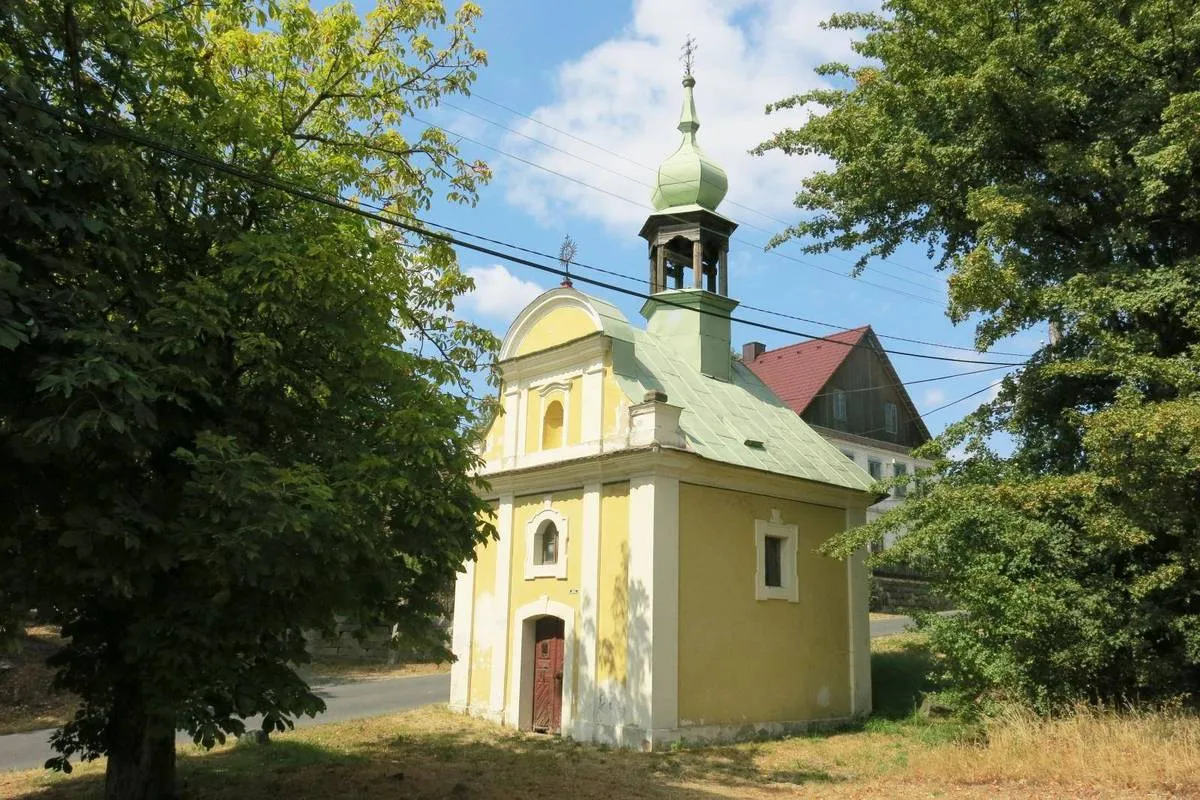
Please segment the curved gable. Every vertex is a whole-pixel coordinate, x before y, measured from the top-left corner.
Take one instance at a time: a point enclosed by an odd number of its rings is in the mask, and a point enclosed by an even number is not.
[[[561,287],[542,294],[528,305],[516,318],[505,335],[499,356],[501,361],[546,349],[598,332],[606,330],[610,308],[600,308],[592,299],[571,288]]]

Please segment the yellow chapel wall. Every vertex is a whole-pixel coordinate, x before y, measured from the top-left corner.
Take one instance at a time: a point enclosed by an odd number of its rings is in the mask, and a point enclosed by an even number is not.
[[[583,525],[583,490],[579,489],[516,497],[514,501],[511,580],[512,584],[509,614],[509,634],[504,663],[510,663],[515,633],[519,633],[522,624],[515,616],[515,610],[544,596],[569,606],[576,612],[575,628],[578,636],[579,587],[581,571]],[[567,519],[567,576],[565,580],[549,577],[541,577],[527,580],[523,577],[526,554],[526,527],[531,518],[544,509],[546,496],[551,497],[551,507]],[[506,698],[512,681],[520,681],[520,676],[508,675],[510,686],[506,686]],[[568,676],[574,690],[578,669],[576,664],[575,674]]]
[[[550,311],[530,328],[516,349],[514,356],[526,355],[594,333],[599,329],[592,317],[584,309],[574,306],[561,306]]]
[[[602,386],[602,419],[601,426],[602,436],[606,437],[617,433],[624,423],[622,406],[625,396],[616,378],[610,360],[605,366],[604,376]]]
[[[471,663],[469,667],[469,704],[484,707],[490,704],[491,669],[493,664],[491,620],[495,619],[495,583],[498,543],[492,539],[485,544],[477,546],[474,580],[471,644]],[[498,504],[491,503],[494,515]]]
[[[693,485],[680,482],[679,535],[678,713],[680,726],[748,722],[795,721],[849,716],[851,712],[847,577],[846,563],[813,552],[825,539],[845,528],[845,510]],[[755,599],[756,552],[755,520],[770,520],[772,508],[780,512],[783,523],[798,525],[797,567],[800,602]]]
[[[604,484],[601,496],[601,523],[597,593],[597,682],[612,681],[622,684],[626,678],[628,611],[629,539],[629,482]]]
[[[504,443],[505,417],[502,405],[498,405],[495,416],[491,423],[485,436],[482,457],[487,462],[499,461],[504,455]]]

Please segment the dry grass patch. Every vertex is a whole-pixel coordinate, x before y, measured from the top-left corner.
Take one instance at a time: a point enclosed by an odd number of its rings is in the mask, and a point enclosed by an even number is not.
[[[0,735],[61,725],[72,716],[78,702],[71,694],[56,692],[52,687],[54,671],[45,665],[45,659],[64,644],[57,628],[46,626],[33,626],[27,628],[15,655],[0,657],[0,661],[8,662],[13,668],[0,671]]]
[[[1044,718],[1016,709],[1000,715],[986,724],[986,744],[954,747],[944,751],[924,753],[912,763],[911,775],[918,778],[958,783],[986,783],[1016,778],[1029,784],[1102,788],[1114,791],[1133,790],[1174,797],[1200,797],[1200,717],[1177,710],[1118,712],[1083,706],[1066,718]]]

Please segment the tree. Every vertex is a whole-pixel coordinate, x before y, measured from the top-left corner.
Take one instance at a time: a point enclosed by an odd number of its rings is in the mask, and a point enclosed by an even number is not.
[[[865,247],[859,268],[909,242],[923,243],[949,277],[949,316],[959,323],[975,316],[978,348],[1049,320],[1060,333],[1002,385],[999,397],[949,429],[927,452],[938,458],[930,490],[869,526],[839,538],[830,551],[845,554],[892,527],[910,531],[884,558],[919,560],[966,615],[932,622],[933,643],[950,683],[968,698],[1010,698],[1046,709],[1081,698],[1155,700],[1200,691],[1200,183],[1200,15],[1194,2],[1170,0],[888,0],[881,13],[836,15],[829,26],[863,33],[855,48],[863,64],[821,67],[831,87],[786,99],[768,110],[811,106],[822,111],[756,148],[827,155],[836,165],[805,180],[795,202],[807,215],[776,240],[800,238],[811,251]],[[995,433],[1010,434],[1015,450],[1004,457],[989,445]],[[966,456],[946,457],[958,445]]]
[[[386,615],[410,640],[446,647],[430,620],[441,611],[437,592],[488,535],[474,481],[476,403],[453,389],[490,358],[495,340],[452,314],[454,297],[471,287],[448,246],[212,168],[195,154],[326,195],[348,195],[404,216],[426,209],[439,194],[470,203],[487,167],[465,161],[437,129],[418,127],[411,116],[446,93],[464,93],[486,57],[468,41],[478,9],[468,3],[449,19],[438,0],[383,0],[363,20],[347,2],[316,11],[304,0],[189,3],[155,0],[51,0],[0,7],[0,559],[0,607],[8,634],[27,609],[61,625],[70,643],[52,659],[58,686],[81,697],[81,710],[53,739],[61,756],[48,765],[69,770],[69,758],[107,755],[107,798],[162,798],[174,793],[174,732],[181,727],[206,746],[244,730],[240,717],[261,713],[267,730],[324,707],[290,666],[306,659],[302,631]],[[167,148],[138,145],[130,136],[166,143]]]

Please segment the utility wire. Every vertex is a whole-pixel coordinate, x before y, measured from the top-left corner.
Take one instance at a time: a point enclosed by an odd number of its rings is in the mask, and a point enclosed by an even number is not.
[[[646,205],[623,195],[587,182],[520,156],[510,153],[499,148],[430,121],[414,116],[413,121],[441,131],[447,135],[472,144],[531,167],[645,210]],[[768,249],[763,245],[741,239],[732,239],[739,244],[772,256],[785,259],[850,281],[906,296],[921,302],[940,307],[943,303],[933,298],[850,275],[790,255],[775,249]],[[927,292],[936,290],[899,277],[885,274],[886,277],[907,282]]]
[[[922,417],[926,417],[958,404],[987,391],[999,385],[1003,380],[992,382],[987,386],[951,401],[928,411],[920,412]]]
[[[986,368],[915,380],[854,389],[840,390],[819,393],[812,396],[813,399],[838,394],[849,394],[870,391],[876,391],[888,388],[903,387],[967,376],[1009,368],[1005,366],[995,366]]]
[[[625,173],[562,148],[465,108],[443,100],[439,104],[477,119],[553,151],[643,187],[653,189],[653,185]],[[520,157],[467,138],[444,127],[433,125],[444,132],[493,150],[499,153],[560,177],[577,180],[566,175],[539,164],[529,162]],[[912,285],[927,291],[941,291],[945,288],[940,285],[933,287],[882,271],[880,275]],[[784,225],[790,224],[777,219],[732,200],[726,200],[727,204],[736,206],[776,221]],[[743,220],[738,226],[759,231],[768,235],[774,235],[775,231]],[[910,267],[903,267],[935,283],[940,283],[932,277]],[[830,257],[853,263],[851,259],[846,259],[832,253],[827,253]],[[622,197],[624,201],[635,204],[642,208],[646,206],[631,199]],[[606,190],[587,184],[583,184],[591,188],[611,194]],[[653,170],[636,162],[631,162],[638,166]],[[751,245],[758,246],[751,242],[745,242]],[[857,279],[849,275],[842,276]],[[668,178],[676,177],[668,174]]]
[[[651,172],[656,172],[657,168],[640,162],[625,155],[590,141],[568,131],[559,128],[509,106],[473,92],[470,96],[593,148]],[[762,211],[729,199],[729,204],[743,209],[780,225],[790,226],[792,223]],[[936,281],[935,277],[921,270],[885,257],[880,257],[881,261],[926,278]],[[853,264],[853,260],[830,253],[826,254],[833,258]],[[486,122],[492,121],[471,112],[463,111]],[[535,141],[540,141],[521,133],[512,131]],[[747,227],[766,230],[748,223]],[[774,231],[765,231],[773,236]],[[457,110],[464,111],[454,106]]]
[[[980,351],[974,348],[875,332],[875,335],[881,338],[947,349],[976,353],[981,355],[1010,356],[1024,359],[1029,358],[1029,354],[994,350]],[[551,258],[550,254],[464,230],[457,229],[428,221],[424,223],[458,235],[464,235],[482,241],[540,257]],[[756,312],[835,329],[846,329],[848,326],[820,321],[739,302],[739,309]],[[619,278],[639,285],[645,283],[645,279],[572,259],[571,264],[576,267]],[[360,201],[361,205],[381,211],[387,210]]]
[[[387,216],[353,205],[343,197],[313,190],[242,168],[227,162],[174,146],[124,127],[114,127],[81,117],[50,105],[15,96],[6,91],[0,91],[1,100],[41,111],[57,119],[85,127],[199,164],[249,182],[408,231],[435,240],[485,254],[561,277],[567,276],[564,270],[471,243],[449,235],[429,230],[429,223],[414,216],[388,211]],[[573,279],[629,296],[722,319],[728,319],[748,326],[793,336],[825,341],[844,346],[853,346],[839,340],[750,320],[739,319],[712,311],[687,306],[660,295],[653,296],[609,283],[576,275]],[[884,352],[894,355],[957,363],[1013,367],[1022,366],[1022,362],[994,362],[885,349]],[[412,219],[420,225],[401,222],[397,217]]]

